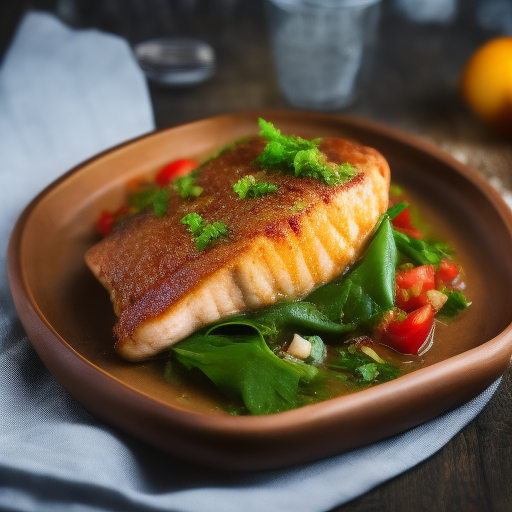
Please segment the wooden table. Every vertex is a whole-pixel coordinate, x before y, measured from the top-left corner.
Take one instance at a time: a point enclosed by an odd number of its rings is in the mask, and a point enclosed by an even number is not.
[[[457,88],[463,66],[470,54],[483,42],[500,33],[482,29],[476,21],[472,2],[465,1],[463,9],[451,25],[411,23],[389,4],[385,2],[372,76],[356,102],[342,113],[364,117],[415,135],[440,147],[491,179],[497,186],[512,190],[512,142],[499,136],[474,119],[461,101]],[[508,369],[499,388],[482,413],[438,452],[423,463],[336,510],[340,512],[377,511],[381,512],[420,511],[512,512],[512,370]],[[209,82],[190,88],[170,89],[150,86],[157,127],[163,128],[218,114],[241,110],[289,108],[280,94],[274,72],[261,2],[253,0],[241,0],[234,14],[227,45],[219,49],[218,72]]]

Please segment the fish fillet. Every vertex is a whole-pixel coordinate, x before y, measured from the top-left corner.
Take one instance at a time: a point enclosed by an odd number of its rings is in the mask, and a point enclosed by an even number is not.
[[[268,306],[285,297],[298,299],[342,273],[360,254],[380,214],[387,209],[390,172],[386,159],[375,150],[346,140],[331,138],[322,139],[319,148],[334,163],[350,162],[359,173],[343,185],[332,187],[311,178],[297,178],[279,171],[264,173],[253,161],[263,150],[265,142],[257,137],[237,145],[206,164],[196,182],[205,191],[194,201],[182,199],[172,191],[167,215],[157,218],[151,209],[145,210],[121,223],[111,234],[89,250],[85,257],[88,266],[108,291],[118,320],[114,330],[117,339],[115,350],[127,360],[140,361],[155,355],[204,326],[227,316]],[[204,251],[197,250],[188,228],[178,221],[189,212],[196,212],[209,221],[221,221],[229,228],[229,238],[213,244]],[[252,199],[240,199],[233,191],[232,185],[248,173],[277,185],[278,193]]]

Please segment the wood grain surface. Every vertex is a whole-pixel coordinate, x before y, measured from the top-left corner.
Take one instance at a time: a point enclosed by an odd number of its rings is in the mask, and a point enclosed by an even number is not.
[[[481,28],[476,17],[478,2],[465,0],[456,17],[450,24],[418,23],[409,21],[389,2],[384,2],[378,45],[369,79],[355,103],[341,113],[364,117],[417,136],[443,149],[483,174],[506,195],[512,189],[512,142],[488,129],[473,117],[461,100],[458,89],[458,81],[466,60],[479,45],[492,37],[503,35],[503,28]],[[443,448],[426,461],[355,500],[338,508],[335,512],[392,512],[423,511],[508,512],[512,510],[512,371],[509,367],[497,391],[482,413]],[[208,82],[191,88],[173,89],[150,86],[157,127],[163,128],[218,114],[240,110],[289,108],[280,94],[274,70],[261,1],[239,0],[225,44],[218,48],[218,67],[216,75]]]

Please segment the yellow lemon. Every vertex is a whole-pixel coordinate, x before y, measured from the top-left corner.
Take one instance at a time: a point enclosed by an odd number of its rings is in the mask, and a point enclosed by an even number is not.
[[[481,118],[490,124],[502,130],[512,133],[512,37],[502,37],[490,41],[478,49],[469,59],[462,76],[462,93],[471,109]]]

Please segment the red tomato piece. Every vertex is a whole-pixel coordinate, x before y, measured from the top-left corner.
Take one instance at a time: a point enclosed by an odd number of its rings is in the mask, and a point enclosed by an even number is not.
[[[395,304],[397,307],[407,312],[413,311],[429,303],[427,291],[435,289],[435,269],[433,265],[423,265],[407,270],[398,269],[396,273]]]
[[[436,284],[440,287],[450,285],[456,279],[460,272],[458,267],[452,262],[447,259],[443,259],[440,264],[435,274]]]
[[[410,212],[410,207],[406,207],[403,211],[396,216],[392,221],[392,223],[395,227],[399,227],[406,228],[410,226],[412,224]]]
[[[391,221],[395,229],[399,231],[404,233],[413,238],[422,239],[423,235],[420,230],[415,227],[412,222],[410,211],[410,207],[407,207]]]
[[[434,325],[435,315],[435,311],[431,303],[426,305],[408,314],[404,320],[400,321],[397,320],[385,321],[376,328],[375,338],[377,342],[386,345],[400,353],[407,354],[417,355],[419,350],[430,336]]]
[[[105,237],[111,233],[113,228],[115,224],[130,215],[130,210],[127,205],[123,205],[114,212],[103,210],[98,217],[96,223],[96,230],[101,236]]]
[[[101,212],[96,222],[96,230],[101,236],[106,237],[112,230],[114,222],[114,214],[106,210]]]
[[[168,164],[161,169],[157,174],[155,178],[156,183],[162,188],[167,186],[172,181],[180,177],[185,175],[198,167],[197,163],[191,160],[187,159],[178,159]]]

